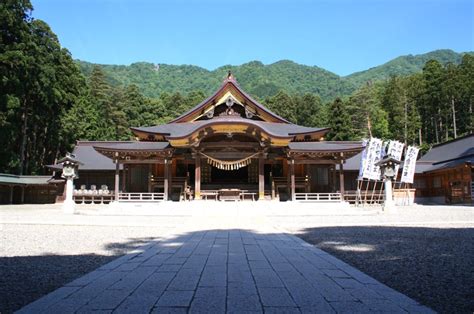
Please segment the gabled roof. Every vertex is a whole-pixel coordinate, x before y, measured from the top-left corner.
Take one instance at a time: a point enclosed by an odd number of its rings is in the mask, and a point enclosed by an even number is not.
[[[443,143],[433,146],[424,156],[419,159],[419,161],[425,162],[429,161],[433,163],[438,163],[444,161],[455,159],[466,156],[474,155],[474,134],[470,134],[465,136]]]
[[[289,123],[287,120],[279,116],[271,111],[254,99],[240,88],[237,82],[233,76],[230,74],[224,81],[220,88],[212,95],[188,111],[171,121],[169,123],[180,123],[193,121],[195,117],[199,116],[204,112],[207,107],[218,104],[216,102],[228,92],[232,93],[237,98],[242,98],[244,103],[254,108],[259,113],[263,113],[263,115],[267,117],[269,122]]]
[[[416,173],[420,173],[436,171],[456,167],[462,164],[474,162],[474,134],[470,134],[444,143],[442,143],[434,146],[422,157],[417,161]]]
[[[94,146],[113,145],[124,145],[132,143],[132,141],[122,141],[124,142],[116,141],[78,141],[72,153],[77,157],[75,158],[84,164],[79,166],[79,170],[115,170],[116,166],[113,161],[113,160],[101,154],[94,149]],[[120,169],[122,169],[122,165],[120,165]]]

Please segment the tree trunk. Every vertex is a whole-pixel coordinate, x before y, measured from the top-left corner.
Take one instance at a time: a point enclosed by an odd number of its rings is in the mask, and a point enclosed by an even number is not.
[[[473,119],[472,102],[472,98],[470,98],[469,103],[469,109],[470,117],[469,126],[471,127],[469,127],[471,135],[473,132]]]
[[[435,135],[436,143],[439,143],[438,128],[438,123],[437,119],[433,119],[433,121],[435,129]]]
[[[449,139],[449,133],[448,122],[448,118],[445,119],[447,120],[445,124],[445,129],[446,141],[450,140]]]
[[[407,145],[408,127],[408,120],[407,122],[408,116],[407,118],[408,114],[408,106],[407,101],[405,101],[404,112],[404,141],[405,145]]]
[[[421,147],[422,143],[422,130],[420,126],[419,131],[419,144]]]
[[[21,132],[20,157],[19,174],[19,175],[23,175],[24,169],[26,148],[27,138],[27,128],[28,118],[27,109],[28,111],[27,104],[27,99],[25,98],[23,102],[23,112],[21,118],[22,121]]]
[[[457,133],[456,120],[455,103],[454,97],[452,95],[451,100],[451,104],[453,119],[453,124],[454,138],[457,138]]]

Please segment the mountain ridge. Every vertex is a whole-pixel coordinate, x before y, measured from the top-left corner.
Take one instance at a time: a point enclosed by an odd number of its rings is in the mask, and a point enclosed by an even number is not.
[[[164,92],[171,93],[175,92],[188,93],[195,90],[200,90],[206,93],[210,93],[218,87],[230,69],[242,87],[254,96],[261,99],[274,95],[280,90],[295,94],[312,93],[320,95],[323,101],[328,101],[338,96],[342,97],[349,95],[367,81],[375,81],[387,79],[392,75],[408,75],[421,71],[426,61],[433,59],[443,64],[450,62],[459,64],[464,54],[474,54],[474,52],[463,52],[459,53],[449,49],[440,49],[421,54],[400,56],[378,66],[344,76],[340,76],[330,71],[315,65],[311,66],[297,63],[291,60],[285,59],[268,64],[255,60],[238,65],[224,65],[212,70],[194,65],[155,64],[148,62],[135,62],[128,65],[96,64],[80,60],[75,60],[84,74],[89,76],[94,66],[100,66],[104,71],[109,82],[113,85],[123,85],[136,84],[147,97],[157,97]]]

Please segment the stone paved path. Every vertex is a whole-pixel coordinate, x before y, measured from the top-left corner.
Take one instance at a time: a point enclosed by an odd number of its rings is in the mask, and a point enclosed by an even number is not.
[[[428,313],[433,311],[400,293],[382,284],[365,274],[294,236],[272,230],[258,231],[239,229],[207,230],[182,232],[157,242],[152,242],[140,249],[119,258],[45,296],[21,309],[18,313],[102,313],[264,313],[364,313],[368,312],[413,313]]]

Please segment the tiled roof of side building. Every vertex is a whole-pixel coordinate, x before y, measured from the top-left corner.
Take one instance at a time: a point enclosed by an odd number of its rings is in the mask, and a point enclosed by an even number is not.
[[[474,134],[469,134],[469,135],[453,140],[440,144],[433,146],[425,155],[421,157],[419,161],[437,163],[449,160],[451,160],[471,155],[474,155]]]
[[[78,141],[72,153],[76,156],[76,159],[80,161],[84,164],[78,167],[81,170],[115,170],[116,166],[112,160],[101,154],[94,149],[94,146],[109,145],[119,145],[132,143],[131,141],[127,142],[97,141]],[[120,163],[120,169],[124,168]]]
[[[51,176],[36,176],[18,175],[4,174],[0,174],[0,184],[13,185],[48,185],[51,178]]]
[[[435,163],[421,164],[417,161],[417,168],[416,173],[429,172],[437,171],[445,169],[453,168],[461,165],[467,163],[473,164],[474,162],[474,155],[469,155],[471,156],[467,156],[455,159],[452,159],[448,161],[439,163]],[[419,171],[418,169],[421,165],[421,170]]]
[[[107,149],[111,149],[120,151],[121,150],[130,150],[147,151],[151,151],[162,150],[170,147],[169,142],[145,142],[136,141],[132,142],[116,142],[112,143],[96,144],[92,146],[96,148]]]
[[[362,151],[364,147],[362,142],[358,141],[321,141],[317,142],[293,142],[289,144],[289,149],[297,151],[342,151],[340,152],[349,151]]]
[[[362,155],[362,153],[359,153],[354,156],[346,160],[346,161],[343,166],[345,171],[359,171]]]
[[[94,147],[107,149],[108,148],[116,150],[132,150],[153,151],[165,149],[169,147],[169,142],[149,142],[127,141],[78,141],[73,151],[75,158],[83,164],[79,166],[79,170],[89,170],[93,171],[108,170],[115,170],[116,166],[113,160],[99,153]],[[62,165],[58,164],[47,166],[52,169],[62,169]],[[121,164],[118,166],[123,170],[123,165]]]

